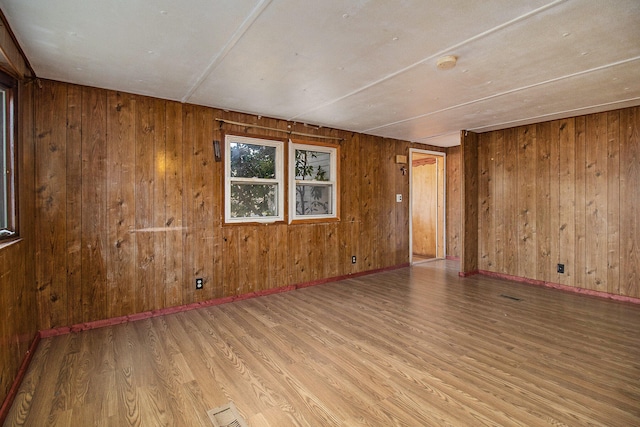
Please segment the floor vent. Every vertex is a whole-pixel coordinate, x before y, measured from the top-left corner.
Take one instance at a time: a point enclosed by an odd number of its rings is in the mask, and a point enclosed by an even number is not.
[[[516,301],[523,301],[521,300],[523,299],[512,296],[503,294],[500,294],[500,298],[501,297],[509,299]]]
[[[212,422],[215,427],[248,427],[245,422],[239,414],[233,402],[230,402],[229,404],[207,411],[207,413]]]

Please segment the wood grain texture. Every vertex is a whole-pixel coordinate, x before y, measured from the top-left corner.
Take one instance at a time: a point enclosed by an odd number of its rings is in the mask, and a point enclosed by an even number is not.
[[[551,207],[551,144],[550,137],[551,127],[549,121],[536,125],[536,151],[537,155],[536,168],[536,213],[535,217],[536,225],[537,260],[536,264],[537,268],[535,275],[539,280],[548,281],[553,270],[553,264],[551,260],[551,221],[550,216],[554,215]]]
[[[608,204],[607,216],[607,292],[614,294],[620,294],[620,210],[613,207],[620,206],[620,125],[619,121],[620,113],[618,110],[607,114],[607,206]]]
[[[530,277],[537,273],[537,259],[536,255],[537,249],[536,216],[536,186],[537,182],[536,167],[536,129],[535,125],[520,127],[517,134],[518,144],[517,175],[518,194],[517,199],[517,227],[518,255],[517,259],[518,271],[518,277]]]
[[[639,202],[636,189],[640,184],[638,161],[638,131],[640,124],[636,107],[620,110],[571,118],[481,134],[480,139],[483,143],[504,137],[504,168],[488,168],[491,158],[501,158],[494,149],[481,149],[478,164],[481,171],[489,171],[480,175],[478,201],[482,208],[480,220],[488,223],[490,210],[497,219],[495,231],[479,233],[480,256],[505,261],[494,266],[483,263],[483,270],[622,296],[638,297],[639,231],[636,210]],[[565,274],[558,274],[555,269],[558,263],[564,264]],[[488,191],[491,187],[496,190],[490,198]],[[506,241],[500,241],[501,228]]]
[[[640,215],[638,209],[640,205],[640,151],[640,107],[621,110],[620,119],[620,229],[620,294],[630,296],[636,296],[640,295],[640,231]]]
[[[67,86],[67,129],[66,150],[67,154],[66,173],[66,212],[65,216],[66,226],[66,273],[67,277],[65,291],[68,299],[66,323],[73,324],[82,322],[82,311],[78,309],[82,304],[82,258],[81,254],[82,244],[82,191],[79,191],[82,187],[82,105],[83,91],[81,87],[75,86]],[[41,327],[47,323],[40,323]]]
[[[487,151],[488,155],[484,156],[479,159],[479,175],[481,178],[478,185],[478,204],[479,208],[478,229],[478,234],[482,236],[479,241],[478,267],[483,270],[490,270],[495,264],[495,251],[492,245],[496,244],[493,235],[495,231],[493,204],[494,180],[487,177],[495,175],[494,166],[494,158],[492,154],[495,151],[493,134],[479,134],[479,150]]]
[[[475,273],[478,269],[478,241],[479,201],[478,197],[479,187],[479,157],[478,134],[472,132],[464,131],[461,134],[461,168],[460,172],[462,203],[461,212],[462,230],[460,271],[464,274]]]
[[[81,248],[80,252],[81,260],[81,305],[75,308],[80,312],[82,321],[107,317],[106,282],[106,259],[107,255],[106,238],[106,156],[107,152],[106,139],[106,109],[107,91],[88,88],[82,88],[82,136],[81,147],[82,159],[81,174],[82,179],[80,189],[75,190],[82,192],[81,219]]]
[[[446,190],[447,194],[446,199],[446,240],[446,255],[452,257],[460,257],[461,211],[461,196],[460,191],[461,187],[460,180],[460,145],[447,149],[446,174]]]
[[[52,306],[52,310],[39,310],[40,315],[53,317],[39,319],[42,324],[59,323],[67,314],[66,298],[59,298],[65,293],[66,277],[66,190],[66,127],[61,127],[56,124],[66,120],[67,111],[67,87],[45,83],[41,91],[43,95],[37,101],[35,122],[37,139],[36,146],[39,153],[48,153],[36,157],[36,208],[38,213],[36,233],[38,237],[36,244],[36,252],[41,255],[43,262],[36,263],[36,281],[38,292],[39,307]]]
[[[581,271],[585,274],[584,287],[599,291],[607,291],[607,254],[608,250],[607,245],[607,219],[608,205],[607,182],[608,170],[607,117],[606,113],[586,116],[586,134],[588,138],[585,145],[585,168],[579,168],[585,171],[585,198],[584,202],[585,210],[585,245],[589,250],[585,257],[584,263],[585,267]]]
[[[480,276],[459,279],[457,262],[439,261],[369,276],[113,326],[42,340],[5,425],[93,425],[116,426],[159,425],[206,425],[206,410],[233,401],[250,426],[320,425],[337,426],[366,425],[596,425],[627,426],[640,424],[637,354],[640,350],[640,339],[634,328],[640,321],[639,306]],[[501,297],[502,293],[516,297],[519,301]]]
[[[409,147],[445,151],[445,149],[325,128],[314,129],[300,124],[135,95],[43,80],[43,88],[35,90],[35,114],[39,137],[30,138],[36,149],[36,172],[40,191],[35,195],[38,236],[39,328],[48,329],[291,285],[388,267],[408,262],[408,203],[395,203],[395,193],[408,195],[408,177],[403,175],[394,161],[396,154],[408,154]],[[214,161],[213,140],[223,140],[224,132],[239,132],[259,137],[285,137],[291,129],[340,138],[341,222],[325,223],[225,226],[223,222],[224,194],[224,163]],[[282,129],[284,133],[216,122],[218,118]],[[195,278],[204,278],[204,290],[195,291]],[[357,256],[356,264],[350,263],[353,255]]]
[[[130,165],[131,159],[135,159],[135,146],[129,143],[135,132],[136,101],[133,97],[120,93],[110,93],[108,97],[107,130],[109,141],[107,149],[108,164],[107,177],[107,194],[108,259],[108,269],[107,284],[109,317],[115,317],[135,311],[135,295],[132,291],[133,284],[127,279],[134,276],[136,263],[135,254],[135,236],[132,232],[135,228],[135,218],[130,214],[136,210],[135,187],[130,184],[135,181],[136,164]]]

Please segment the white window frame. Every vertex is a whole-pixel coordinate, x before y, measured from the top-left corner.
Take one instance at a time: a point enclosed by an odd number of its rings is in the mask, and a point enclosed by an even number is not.
[[[284,145],[283,141],[250,137],[228,134],[225,137],[225,223],[273,223],[285,220],[285,188]],[[277,185],[276,197],[277,211],[277,215],[265,217],[231,217],[231,185],[235,183],[270,184]],[[231,166],[231,143],[240,143],[276,147],[275,179],[249,178],[239,178],[230,176]]]
[[[326,144],[316,144],[310,143],[289,141],[289,222],[298,221],[314,220],[333,219],[339,219],[339,185],[338,187],[339,150],[337,146]],[[298,184],[311,185],[329,185],[332,187],[331,196],[331,205],[334,211],[330,214],[318,215],[298,215],[296,212],[296,189]],[[330,153],[330,168],[329,181],[296,180],[295,161],[296,163],[295,150],[302,150]]]

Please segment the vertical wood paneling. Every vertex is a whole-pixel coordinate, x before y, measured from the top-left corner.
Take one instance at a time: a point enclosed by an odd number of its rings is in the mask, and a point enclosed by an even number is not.
[[[559,148],[559,225],[559,255],[558,262],[565,264],[565,273],[558,275],[558,282],[565,285],[574,286],[575,260],[575,180],[576,176],[575,169],[575,119],[561,120],[558,130]]]
[[[396,145],[393,140],[384,139],[380,148],[383,156],[377,176],[380,182],[377,206],[381,209],[379,220],[381,223],[378,228],[380,232],[377,240],[387,241],[390,245],[377,245],[377,255],[376,268],[382,268],[388,265],[389,262],[394,262],[396,257],[395,245],[396,241],[396,231],[395,233],[397,203],[395,199],[395,182],[400,174],[395,164],[395,155]],[[408,200],[402,203],[407,204]],[[386,180],[382,177],[388,177]]]
[[[495,253],[493,246],[495,242],[494,233],[495,230],[493,204],[494,183],[493,158],[492,154],[494,151],[494,139],[491,134],[479,134],[479,149],[487,154],[479,158],[479,181],[478,185],[479,207],[479,222],[478,226],[479,240],[479,269],[484,270],[493,270],[495,263],[493,258]]]
[[[447,149],[446,176],[447,200],[446,212],[447,256],[456,257],[460,257],[461,210],[460,177],[460,145]]]
[[[408,159],[410,145],[407,143],[399,142],[390,146],[397,148],[392,161],[394,163],[395,183],[394,194],[402,194],[403,203],[395,205],[395,223],[393,227],[395,238],[395,260],[393,264],[398,265],[408,262],[409,258],[409,198],[409,176],[402,174],[401,167],[408,167],[408,165],[395,164],[395,154],[405,155]]]
[[[556,271],[556,264],[560,262],[560,214],[559,210],[560,202],[560,188],[559,184],[560,168],[559,160],[560,158],[560,149],[559,128],[562,122],[554,121],[549,123],[550,130],[549,159],[550,185],[549,196],[550,210],[546,212],[549,217],[550,253],[549,257],[551,266],[551,270],[549,273],[549,280],[554,283],[558,283],[559,281]]]
[[[579,269],[586,273],[584,287],[595,290],[606,292],[608,269],[607,265],[608,247],[608,235],[607,215],[608,209],[607,178],[609,174],[607,169],[608,163],[608,149],[607,114],[602,114],[586,116],[586,142],[585,146],[586,152],[585,175],[585,226],[586,254],[585,266]]]
[[[239,287],[239,268],[238,229],[240,227],[227,227],[223,229],[223,261],[225,265],[222,278],[223,288],[223,292],[225,296],[236,295]]]
[[[614,111],[607,114],[607,209],[607,292],[614,294],[620,294],[620,191],[620,111]]]
[[[504,244],[505,238],[504,219],[504,164],[505,160],[504,155],[505,151],[504,146],[504,132],[494,132],[492,135],[492,141],[494,164],[493,194],[492,199],[493,208],[492,209],[494,229],[493,233],[495,240],[493,247],[495,251],[494,259],[495,271],[504,272],[504,256],[505,248]]]
[[[107,143],[107,194],[108,260],[107,287],[109,316],[114,317],[121,316],[136,310],[135,304],[136,286],[129,278],[135,277],[136,259],[135,234],[131,232],[135,229],[134,211],[136,213],[136,200],[134,187],[130,184],[136,180],[135,145],[129,142],[135,138],[136,106],[135,97],[125,94],[112,92],[108,96],[107,129],[108,138]]]
[[[197,248],[198,231],[195,226],[195,196],[197,191],[194,187],[194,177],[196,168],[194,150],[194,141],[196,137],[196,107],[191,105],[184,105],[183,110],[183,162],[182,166],[183,176],[183,225],[185,229],[183,233],[183,249],[184,253],[183,264],[183,273],[182,300],[191,302],[195,300],[194,288],[196,277],[194,273],[195,267],[194,259]],[[237,284],[237,269],[238,265],[237,252],[237,235],[225,234],[224,239],[224,244],[230,251],[227,257],[223,258],[223,262],[233,268],[235,276],[232,281],[222,279],[227,287],[226,292],[234,292]]]
[[[586,208],[585,204],[586,196],[586,166],[586,149],[585,145],[586,141],[586,124],[584,116],[575,118],[575,220],[575,267],[573,273],[575,285],[579,287],[586,287],[586,271],[583,269],[586,264]]]
[[[67,98],[66,87],[45,82],[38,98],[36,121],[37,148],[36,165],[36,208],[39,215],[36,232],[39,238],[36,243],[36,250],[45,261],[36,264],[36,279],[41,318],[39,323],[46,325],[63,324],[67,322],[67,300],[61,296],[66,294],[66,246],[65,242],[66,228],[66,126],[60,126],[59,122],[66,122]],[[41,309],[50,306],[51,310]]]
[[[360,148],[358,156],[361,161],[361,166],[362,174],[359,178],[360,196],[361,203],[359,206],[361,223],[359,240],[359,252],[358,261],[359,267],[365,270],[373,269],[375,264],[373,259],[374,245],[372,244],[375,240],[378,232],[375,219],[375,208],[377,192],[375,190],[376,180],[375,157],[370,155],[371,148],[370,136],[360,135]]]
[[[177,103],[169,102],[166,105],[166,122],[165,186],[166,196],[165,200],[166,220],[163,226],[171,229],[166,233],[165,242],[165,287],[162,297],[162,305],[167,307],[182,304],[183,266],[183,172],[182,168],[183,160],[183,148],[182,105]],[[214,296],[222,296],[221,290]]]
[[[82,213],[81,217],[82,243],[81,252],[82,264],[81,297],[82,304],[80,308],[83,321],[107,318],[106,283],[106,259],[107,255],[106,240],[106,128],[106,91],[84,87],[82,95],[82,188]]]
[[[83,88],[73,85],[67,85],[67,92],[68,99],[67,103],[66,179],[66,243],[67,257],[66,261],[67,267],[66,292],[68,301],[67,324],[76,324],[82,322],[82,310],[77,309],[82,306],[82,198],[83,194],[82,187],[82,122]]]
[[[624,295],[638,297],[640,293],[640,215],[639,208],[640,202],[640,107],[626,109],[622,111],[620,117],[620,194],[621,198],[620,211],[620,230],[624,230],[620,235],[620,250],[621,254],[620,275],[620,293]]]
[[[48,126],[56,137],[62,150],[59,158],[49,155],[49,149],[39,150],[38,176],[43,177],[50,171],[60,177],[52,198],[42,198],[37,210],[40,228],[49,226],[45,217],[63,224],[39,241],[38,261],[52,271],[41,270],[42,280],[52,281],[57,273],[61,286],[59,303],[53,303],[48,295],[41,295],[42,328],[62,326],[209,299],[263,290],[396,265],[408,261],[408,203],[395,203],[395,194],[403,194],[408,202],[408,176],[402,175],[393,156],[408,153],[409,143],[323,128],[315,129],[299,124],[115,92],[45,81],[46,90],[38,91],[36,113],[41,117],[40,126]],[[281,133],[240,126],[220,126],[215,117],[325,135],[342,136],[340,180],[341,221],[324,223],[230,226],[223,225],[223,163],[213,161],[213,139],[222,139],[224,130],[258,135],[284,137]],[[60,92],[59,107],[53,108],[46,91]],[[195,277],[204,278],[204,290],[195,291]],[[58,210],[49,212],[44,201],[49,200]],[[51,239],[58,239],[59,250],[51,250]],[[435,149],[421,144],[410,144],[418,148]],[[357,255],[357,264],[351,264],[351,255]]]
[[[532,277],[537,271],[536,212],[536,159],[536,142],[535,125],[518,128],[518,157],[517,161],[518,177],[518,196],[517,200],[518,206],[517,224],[518,242],[518,264],[517,275],[521,277]]]
[[[539,280],[548,281],[552,270],[551,253],[551,225],[550,216],[555,214],[551,204],[550,181],[551,154],[550,150],[551,130],[550,122],[538,124],[536,130],[536,150],[537,154],[536,171],[536,218],[537,270],[535,277]]]
[[[163,302],[167,281],[167,265],[166,236],[168,232],[166,224],[167,220],[166,208],[167,204],[166,195],[166,101],[154,99],[153,104],[153,162],[153,203],[152,228],[156,230],[153,243],[153,260],[155,272],[155,284],[150,296],[150,309],[160,306],[164,306]]]
[[[504,250],[504,265],[501,269],[498,261],[491,271],[620,295],[638,297],[638,217],[637,213],[639,176],[638,107],[566,119],[481,134],[481,141],[494,140],[504,135],[504,171],[496,164],[495,170],[481,175],[480,192],[477,196],[479,203],[490,199],[496,227],[493,236],[483,230],[479,235],[481,253],[500,259],[499,251]],[[499,159],[498,150],[480,149],[478,164],[481,171],[487,170],[490,158]],[[500,224],[504,224],[505,243],[499,243]],[[557,263],[564,263],[565,273],[560,275],[556,270]],[[486,195],[491,182],[495,191],[491,199]],[[519,243],[514,250],[514,238]],[[493,243],[483,240],[494,239]]]
[[[461,261],[460,270],[464,273],[471,273],[478,271],[478,240],[479,236],[478,231],[478,186],[479,182],[478,171],[478,135],[472,132],[462,131],[461,167],[462,219]]]
[[[341,228],[340,245],[341,249],[340,258],[340,263],[344,266],[342,274],[356,273],[359,265],[351,263],[351,257],[355,255],[358,259],[362,260],[360,249],[359,226],[362,217],[360,200],[363,200],[361,180],[363,171],[360,149],[361,143],[359,134],[349,134],[351,137],[342,142],[340,151],[341,159]]]
[[[157,233],[149,231],[154,228],[155,209],[161,207],[155,205],[155,133],[156,129],[155,116],[155,104],[153,99],[140,97],[136,99],[135,118],[136,123],[135,130],[135,186],[136,204],[134,213],[135,219],[135,263],[136,267],[135,286],[135,312],[149,311],[155,304],[155,293],[160,274],[158,268],[161,264],[155,259],[163,254],[155,252]]]
[[[11,309],[15,296],[12,286],[9,286],[10,274],[8,273],[11,269],[8,265],[7,257],[15,255],[6,250],[0,252],[0,282],[3,292],[0,292],[0,305],[3,309],[1,314],[2,322],[0,322],[0,343],[3,343],[0,347],[0,396],[3,402],[10,388],[13,380],[17,372],[17,367],[20,357],[12,344],[15,333],[10,326],[11,324],[10,320],[12,317]],[[23,254],[20,250],[19,255]]]
[[[517,168],[518,160],[517,129],[509,129],[505,131],[505,139],[510,142],[505,145],[504,179],[503,186],[504,214],[502,218],[504,226],[504,239],[503,272],[512,275],[517,275],[518,263],[518,229],[517,224],[518,212],[517,208],[518,194],[518,174]]]
[[[260,266],[263,262],[260,252],[257,234],[254,226],[240,226],[238,229],[238,236],[240,269],[239,274],[239,285],[237,289],[237,294],[240,295],[257,291],[257,280],[258,272],[261,268]]]
[[[58,301],[51,301],[52,286],[38,292],[40,327],[53,327],[252,291],[266,289],[389,266],[408,259],[408,206],[394,202],[397,192],[408,197],[408,180],[400,172],[393,156],[407,152],[409,143],[319,128],[318,133],[345,135],[341,144],[341,221],[337,223],[225,226],[222,222],[223,194],[222,190],[223,164],[213,161],[212,140],[223,136],[214,118],[226,115],[245,122],[258,121],[256,117],[47,81],[42,91],[37,88],[34,107],[38,130],[49,127],[59,148],[53,153],[40,142],[39,131],[31,137],[37,149],[35,177],[44,185],[50,172],[58,188],[49,197],[35,191],[37,230],[47,230],[46,218],[61,224],[48,234],[38,232],[35,273],[43,283],[59,281]],[[580,120],[569,119],[480,135],[480,146],[490,145],[488,150],[447,149],[447,202],[448,254],[462,255],[464,268],[476,269],[479,253],[483,268],[540,280],[572,284],[575,277],[583,273],[593,288],[632,296],[637,293],[636,216],[637,197],[629,196],[637,186],[637,108],[608,113],[586,117],[584,128],[584,156],[579,149]],[[288,122],[260,119],[264,123],[287,130]],[[195,292],[194,278],[205,277],[205,290]],[[48,92],[60,92],[54,113]],[[566,274],[555,274],[555,263],[565,262]],[[237,131],[274,134],[253,129],[233,127]],[[575,216],[585,215],[584,234]],[[470,132],[469,148],[478,142]],[[352,254],[358,257],[357,264],[350,264]],[[606,284],[601,277],[606,265]]]
[[[197,230],[195,240],[197,247],[193,253],[194,261],[191,283],[194,283],[195,278],[199,277],[204,279],[205,287],[204,292],[200,291],[196,292],[195,300],[200,301],[211,298],[213,289],[213,258],[214,252],[212,243],[214,238],[213,225],[214,201],[214,190],[213,167],[214,162],[212,136],[214,123],[214,116],[210,108],[197,107],[195,111],[195,125],[196,129],[192,143],[193,150],[192,177],[193,205],[187,209],[193,209],[194,214],[191,228]]]

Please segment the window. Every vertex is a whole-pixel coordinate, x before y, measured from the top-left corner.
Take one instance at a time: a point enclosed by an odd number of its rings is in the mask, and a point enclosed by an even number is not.
[[[225,140],[225,222],[233,223],[246,222],[272,222],[284,220],[284,143],[280,141],[254,138],[232,135],[226,135]]]
[[[304,220],[315,219],[338,218],[338,154],[339,147],[335,145],[324,144],[320,145],[299,143],[291,143],[289,150],[289,175],[290,179],[289,190],[290,220]]]
[[[16,216],[16,209],[15,178],[16,174],[15,165],[14,134],[14,108],[16,81],[7,75],[0,72],[0,179],[0,240],[15,237],[17,231]]]

